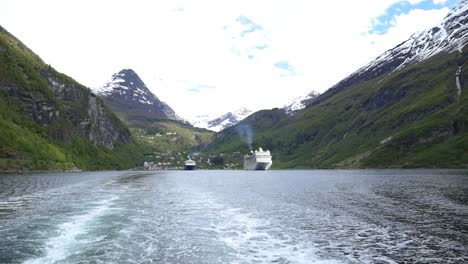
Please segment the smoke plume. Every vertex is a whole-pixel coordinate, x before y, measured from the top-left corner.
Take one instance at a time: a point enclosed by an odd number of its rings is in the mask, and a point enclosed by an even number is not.
[[[237,132],[241,138],[247,145],[250,151],[254,150],[253,149],[252,147],[253,139],[253,131],[250,125],[247,124],[236,126]]]

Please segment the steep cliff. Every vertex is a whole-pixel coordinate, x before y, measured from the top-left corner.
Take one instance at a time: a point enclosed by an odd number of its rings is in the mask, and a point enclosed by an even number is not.
[[[67,120],[69,119],[78,133],[86,138],[94,144],[107,146],[112,148],[115,144],[122,144],[129,143],[130,139],[130,132],[108,107],[104,103],[104,102],[92,93],[87,88],[82,86],[70,79],[67,80],[66,76],[62,76],[54,71],[41,71],[41,75],[46,79],[50,88],[55,96],[60,102],[64,108]]]
[[[131,135],[129,130],[106,105],[87,88],[81,85],[69,77],[54,70],[50,65],[46,65],[41,59],[17,39],[0,26],[0,100],[1,104],[0,119],[1,124],[0,141],[0,170],[19,169],[27,168],[32,169],[71,168],[75,167],[98,169],[102,167],[108,168],[114,159],[123,159],[117,155],[118,149],[132,144]]]

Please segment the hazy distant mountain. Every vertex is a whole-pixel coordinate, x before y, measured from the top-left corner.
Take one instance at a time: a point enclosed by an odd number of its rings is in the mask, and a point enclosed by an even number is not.
[[[173,110],[170,106],[158,99],[147,87],[137,74],[131,69],[124,69],[112,76],[111,80],[107,82],[104,86],[94,89],[94,90],[120,117],[129,123],[150,122],[165,119],[183,121]]]
[[[250,109],[242,108],[235,111],[229,112],[221,116],[214,118],[210,118],[208,115],[200,116],[194,121],[192,123],[193,126],[207,129],[218,132],[224,129],[236,124],[251,114],[252,112]]]

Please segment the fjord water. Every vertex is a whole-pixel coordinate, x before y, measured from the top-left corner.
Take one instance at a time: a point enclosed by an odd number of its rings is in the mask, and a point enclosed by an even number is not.
[[[16,175],[0,175],[0,263],[464,263],[468,262],[468,171],[458,170],[317,170],[313,171],[193,171],[52,173]]]

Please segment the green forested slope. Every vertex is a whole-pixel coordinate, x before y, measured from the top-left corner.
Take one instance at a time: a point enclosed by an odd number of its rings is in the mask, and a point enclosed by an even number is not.
[[[0,27],[0,171],[68,169],[108,169],[129,168],[134,166],[142,160],[141,155],[143,146],[134,143],[129,130],[108,108],[102,101],[91,93],[89,89],[79,84],[67,76],[57,72],[43,61],[16,38]]]
[[[442,53],[415,65],[409,66],[389,74],[384,74],[373,79],[357,82],[334,93],[323,97],[307,108],[292,116],[287,116],[279,109],[258,112],[238,125],[251,125],[254,132],[254,145],[272,150],[275,168],[381,167],[466,167],[468,163],[468,97],[467,92],[468,70],[463,70],[460,76],[462,87],[461,97],[458,96],[455,81],[455,74],[459,66],[464,64],[468,56],[468,51],[466,46],[462,53]],[[213,153],[223,152],[248,151],[236,132],[236,126],[222,132],[207,150]]]

